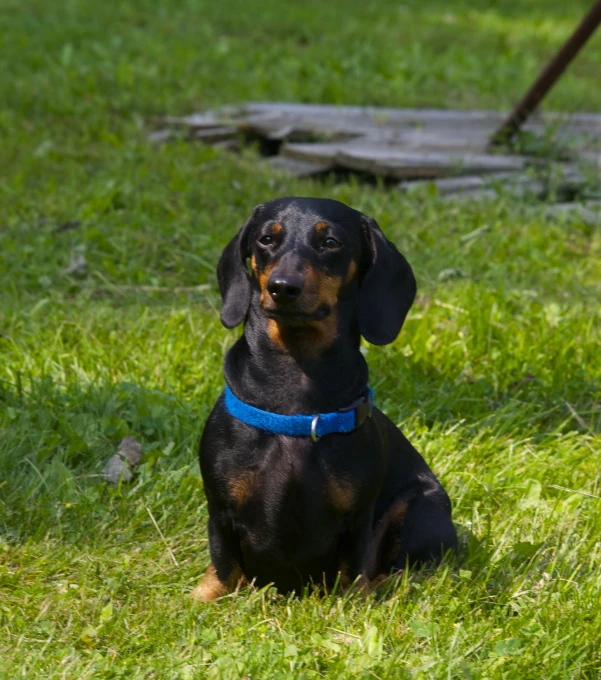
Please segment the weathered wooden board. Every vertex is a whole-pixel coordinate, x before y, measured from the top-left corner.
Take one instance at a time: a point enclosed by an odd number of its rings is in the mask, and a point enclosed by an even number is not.
[[[450,195],[482,189],[494,183],[502,182],[514,173],[508,172],[501,173],[491,173],[485,176],[479,175],[470,175],[455,177],[448,177],[432,180],[427,180],[405,181],[399,183],[398,186],[402,191],[409,194],[429,188],[435,189],[437,194],[441,196]]]
[[[193,128],[190,132],[190,137],[199,140],[209,143],[219,142],[231,139],[238,136],[238,128],[231,126],[219,126],[221,127],[201,128],[203,127]]]
[[[566,203],[561,203],[549,206],[545,211],[545,216],[549,219],[564,221],[580,221],[592,225],[597,225],[601,223],[601,201],[588,201],[578,203],[574,202]]]
[[[487,155],[481,154],[431,153],[408,152],[390,148],[371,146],[354,148],[350,146],[342,149],[336,155],[336,164],[346,168],[399,179],[406,177],[436,177],[452,174],[457,175],[462,174],[496,172],[507,170],[519,170],[525,167],[526,159],[516,156]]]
[[[471,203],[495,200],[499,198],[500,193],[495,188],[481,188],[455,194],[447,195],[442,197],[443,200],[448,201],[468,202]]]
[[[262,140],[264,152],[278,154],[267,161],[275,169],[292,176],[303,177],[338,170],[357,172],[403,181],[400,187],[405,191],[419,190],[419,180],[434,183],[439,196],[461,195],[473,199],[498,195],[500,188],[514,196],[530,195],[547,196],[560,186],[565,190],[558,198],[578,195],[577,187],[587,183],[582,174],[577,183],[564,176],[554,183],[545,179],[546,186],[523,173],[526,166],[540,164],[542,158],[491,153],[487,149],[490,137],[505,118],[505,114],[494,111],[462,111],[427,109],[400,109],[372,107],[252,102],[243,106],[226,107],[182,117],[165,117],[162,123],[178,135],[233,149],[238,148],[244,137]],[[601,170],[601,114],[555,114],[533,116],[523,128],[541,139],[539,154],[551,137],[564,148],[567,143],[573,156]],[[158,143],[169,137],[164,129],[150,133],[149,138]]]
[[[453,175],[522,170],[528,161],[520,156],[505,156],[488,154],[430,153],[404,151],[391,147],[371,145],[363,141],[352,141],[343,143],[307,144],[286,144],[281,151],[282,156],[315,163],[330,164],[335,167],[369,173],[375,175],[399,179],[413,177],[439,177],[445,175]]]
[[[346,144],[351,145],[352,141],[347,143],[288,143],[283,146],[280,152],[281,155],[287,158],[321,164],[327,164],[334,167],[336,163],[336,156]]]
[[[332,166],[328,163],[318,163],[305,161],[287,157],[280,155],[267,158],[266,162],[270,164],[272,168],[289,176],[301,177],[322,174],[332,169]]]
[[[478,137],[486,143],[506,115],[496,111],[462,111],[427,109],[401,109],[370,107],[275,103],[250,103],[237,109],[229,108],[227,114],[236,119],[244,119],[256,125],[284,127],[288,125],[319,127],[326,130],[370,136],[379,130],[379,134],[386,132],[420,130],[426,132],[443,131],[443,141],[460,133],[464,142]],[[583,147],[593,139],[601,144],[601,114],[576,114],[549,113],[535,115],[522,129],[540,136],[551,129],[562,142],[571,138]]]
[[[213,112],[205,112],[197,113],[186,116],[166,116],[161,119],[162,124],[170,126],[193,128],[206,128],[222,126],[225,122],[225,117],[221,112],[217,111]]]
[[[165,125],[197,128],[205,128],[233,124],[243,131],[251,131],[271,139],[287,139],[291,141],[309,141],[308,136],[327,137],[333,139],[361,137],[399,143],[409,149],[436,150],[455,149],[484,150],[490,137],[505,117],[503,113],[492,111],[461,111],[426,109],[401,109],[369,107],[279,103],[250,103],[239,107],[229,107],[182,117],[167,117],[163,119]],[[572,141],[576,148],[589,151],[592,145],[601,148],[601,114],[564,114],[550,113],[535,116],[524,126],[524,130],[540,136],[551,131],[555,138],[563,142]]]
[[[581,154],[581,159],[594,168],[601,169],[601,153],[597,152],[589,151]]]

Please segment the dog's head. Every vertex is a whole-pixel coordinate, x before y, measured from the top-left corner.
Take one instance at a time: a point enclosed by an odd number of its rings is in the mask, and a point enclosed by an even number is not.
[[[392,342],[399,332],[416,294],[416,282],[410,265],[381,231],[375,220],[335,200],[292,197],[274,200],[257,206],[247,222],[224,250],[218,265],[218,281],[223,300],[221,319],[225,328],[233,328],[245,319],[252,300],[270,322],[282,327],[298,327],[331,324],[339,317],[341,307],[357,318],[360,333],[371,343],[380,345]],[[249,259],[252,275],[246,266]]]

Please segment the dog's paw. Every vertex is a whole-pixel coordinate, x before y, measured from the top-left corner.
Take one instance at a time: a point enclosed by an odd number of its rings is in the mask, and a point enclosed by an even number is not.
[[[237,568],[227,582],[224,582],[219,578],[213,565],[211,564],[203,576],[200,582],[190,593],[190,598],[198,602],[205,603],[219,598],[229,593],[246,584],[246,580],[242,574],[241,569]]]

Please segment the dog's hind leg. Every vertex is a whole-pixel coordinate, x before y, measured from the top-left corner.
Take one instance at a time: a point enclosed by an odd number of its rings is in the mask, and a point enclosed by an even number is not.
[[[445,495],[446,502],[420,494],[411,501],[403,518],[401,525],[397,527],[400,548],[393,560],[391,566],[392,570],[401,570],[407,566],[418,565],[428,563],[439,563],[447,552],[456,550],[457,544],[456,530],[451,520],[450,505]]]
[[[404,519],[408,509],[408,503],[403,500],[397,500],[386,510],[373,527],[366,570],[371,584],[376,585],[388,575],[401,549],[401,541]]]

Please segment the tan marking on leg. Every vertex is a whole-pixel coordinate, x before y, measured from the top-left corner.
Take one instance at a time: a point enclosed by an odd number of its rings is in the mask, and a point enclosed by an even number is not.
[[[393,504],[380,519],[373,532],[366,571],[370,578],[375,578],[377,574],[385,573],[389,571],[391,565],[401,548],[399,533],[400,525],[403,521],[409,506],[408,502],[400,501]]]
[[[240,506],[246,503],[252,495],[258,482],[259,471],[255,470],[244,474],[239,478],[230,480],[228,484],[228,490],[230,495],[236,503]]]
[[[190,594],[190,597],[200,602],[208,602],[223,596],[246,584],[246,580],[239,565],[234,569],[230,577],[225,582],[220,580],[212,563],[210,564],[200,582]]]
[[[330,477],[327,486],[327,492],[330,501],[336,510],[341,513],[345,513],[352,509],[357,496],[357,490],[355,486],[348,481],[340,480]]]

